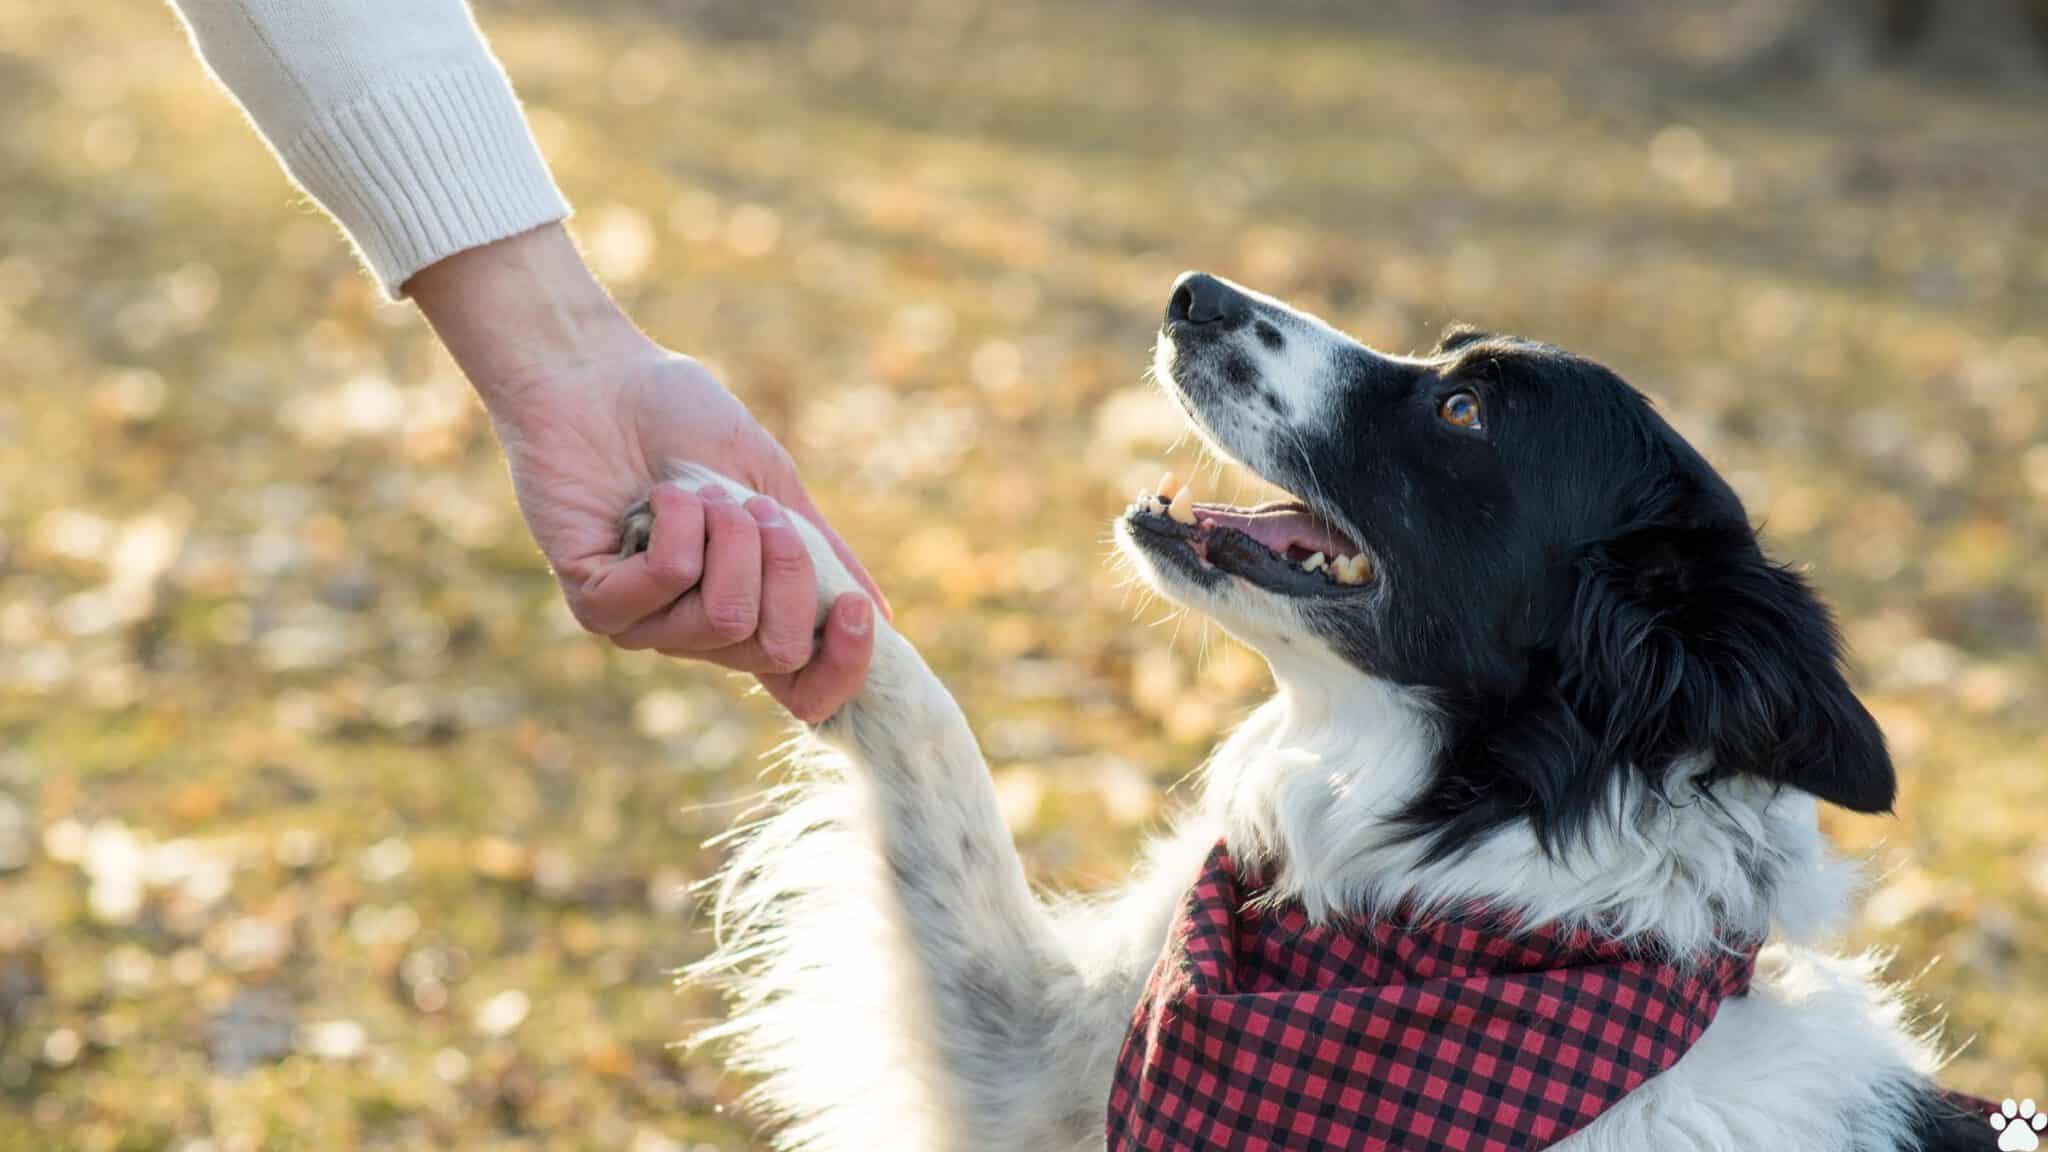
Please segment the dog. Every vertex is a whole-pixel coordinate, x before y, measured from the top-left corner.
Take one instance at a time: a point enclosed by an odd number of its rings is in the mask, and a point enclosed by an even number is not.
[[[1261,509],[1197,503],[1178,489],[1140,494],[1114,528],[1119,549],[1158,594],[1207,615],[1268,660],[1277,690],[1207,761],[1201,799],[1117,892],[1053,902],[1035,897],[1005,829],[984,760],[956,703],[907,642],[882,623],[860,694],[804,741],[766,817],[733,833],[729,866],[716,882],[718,949],[693,974],[726,990],[732,1013],[707,1036],[759,1084],[752,1094],[785,1149],[1065,1150],[1204,1146],[1190,1139],[1118,1136],[1135,1071],[1160,1042],[1193,884],[1218,859],[1254,879],[1259,905],[1341,942],[1360,925],[1446,925],[1478,909],[1516,933],[1546,932],[1676,980],[1732,957],[1736,981],[1669,1067],[1623,1083],[1586,1123],[1547,1130],[1567,1152],[1984,1149],[1995,1132],[1933,1084],[1941,1054],[1870,960],[1839,957],[1817,946],[1842,922],[1855,878],[1817,833],[1819,803],[1872,814],[1892,807],[1895,779],[1880,729],[1846,682],[1831,616],[1800,576],[1764,555],[1737,495],[1636,390],[1600,364],[1545,344],[1455,327],[1425,356],[1380,354],[1301,310],[1217,278],[1190,272],[1175,283],[1156,346],[1155,375],[1208,447],[1296,497]],[[1230,1148],[1420,1148],[1440,1145],[1413,1130],[1373,1133],[1378,1096],[1320,1103],[1319,1128],[1264,1114]],[[804,524],[823,609],[855,585],[817,531]],[[752,494],[719,476],[687,469],[675,483]],[[624,525],[628,550],[645,544],[645,505]],[[1538,1147],[1485,1133],[1465,1147]],[[1540,1079],[1549,1058],[1508,1051]]]

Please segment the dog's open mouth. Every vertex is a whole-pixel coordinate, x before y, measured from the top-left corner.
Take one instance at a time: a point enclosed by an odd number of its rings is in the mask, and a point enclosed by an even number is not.
[[[1171,555],[1200,574],[1211,575],[1218,571],[1239,577],[1271,592],[1295,596],[1340,595],[1356,592],[1373,581],[1376,569],[1365,551],[1300,501],[1286,501],[1247,508],[1194,501],[1191,486],[1182,486],[1170,473],[1163,478],[1156,493],[1141,492],[1124,514],[1134,536],[1152,550]]]

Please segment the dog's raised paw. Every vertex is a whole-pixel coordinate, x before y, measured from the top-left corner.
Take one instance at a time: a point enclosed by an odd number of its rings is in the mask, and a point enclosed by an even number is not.
[[[645,552],[649,545],[654,517],[651,502],[644,497],[631,507],[621,516],[619,531],[619,555],[624,558]]]

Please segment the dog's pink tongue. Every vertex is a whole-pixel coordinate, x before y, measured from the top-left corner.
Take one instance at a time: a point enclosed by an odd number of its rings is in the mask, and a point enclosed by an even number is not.
[[[1242,510],[1222,505],[1195,504],[1197,522],[1232,528],[1251,537],[1270,550],[1284,557],[1293,549],[1299,549],[1304,553],[1322,552],[1331,557],[1356,553],[1357,547],[1317,518],[1297,508],[1283,506]]]

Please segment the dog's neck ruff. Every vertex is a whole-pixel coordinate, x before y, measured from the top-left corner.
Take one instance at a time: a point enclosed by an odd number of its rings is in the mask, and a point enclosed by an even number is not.
[[[1520,932],[1507,918],[1475,905],[1456,914],[1315,924],[1297,902],[1273,902],[1218,844],[1182,903],[1128,1030],[1117,1065],[1107,1121],[1108,1152],[1227,1148],[1258,1150],[1310,1148],[1367,1152],[1432,1148],[1493,1152],[1548,1146],[1585,1127],[1631,1090],[1675,1064],[1702,1035],[1726,998],[1747,993],[1757,948],[1702,953],[1690,964],[1674,963],[1662,952],[1551,924]]]
[[[1435,912],[1479,903],[1528,925],[1549,924],[1662,947],[1681,956],[1730,946],[1775,931],[1792,940],[1816,940],[1840,928],[1858,871],[1826,850],[1812,796],[1742,776],[1720,782],[1705,796],[1704,758],[1676,767],[1660,792],[1632,773],[1615,772],[1604,809],[1579,839],[1554,851],[1523,821],[1480,836],[1446,859],[1431,859],[1425,837],[1395,834],[1398,815],[1430,780],[1439,737],[1425,705],[1378,681],[1333,669],[1274,663],[1283,689],[1234,731],[1208,762],[1203,804],[1238,860],[1264,870],[1272,898],[1300,903],[1314,921],[1373,919],[1405,906]]]

